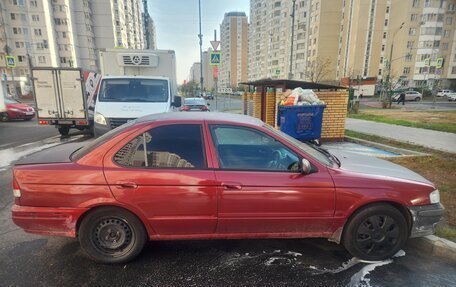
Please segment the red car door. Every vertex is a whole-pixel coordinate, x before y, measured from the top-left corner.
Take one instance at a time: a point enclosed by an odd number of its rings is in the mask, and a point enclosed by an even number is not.
[[[146,217],[157,234],[166,235],[209,234],[215,231],[217,220],[217,209],[215,178],[214,171],[208,168],[202,125],[198,123],[190,124],[170,124],[149,127],[138,134],[129,136],[128,140],[117,146],[115,150],[105,156],[104,165],[104,170],[107,181],[116,199],[121,202],[136,209]]]
[[[335,207],[335,191],[333,182],[326,168],[320,166],[316,172],[306,175],[299,172],[300,155],[265,131],[241,126],[209,125],[207,132],[211,134],[213,149],[213,158],[217,160],[216,179],[219,184],[218,209],[219,222],[217,228],[217,233],[268,233],[313,236],[320,236],[327,232],[332,224]]]

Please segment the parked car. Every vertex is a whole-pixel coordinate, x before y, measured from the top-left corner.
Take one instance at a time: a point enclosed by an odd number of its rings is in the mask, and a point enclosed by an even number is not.
[[[421,101],[423,97],[421,93],[416,91],[405,91],[405,101]],[[394,101],[398,101],[401,93],[397,93],[399,94],[394,95],[392,99]]]
[[[450,90],[439,90],[436,95],[438,97],[443,97],[450,93],[454,93],[454,91]]]
[[[7,110],[6,112],[0,114],[1,116],[1,121],[7,121],[15,119],[22,119],[27,121],[33,119],[31,118],[35,117],[35,112],[34,108],[26,104],[21,103],[13,98],[5,97],[5,102]]]
[[[407,238],[432,234],[444,211],[439,198],[439,192],[433,184],[421,176],[401,166],[376,158],[340,151],[336,155],[316,146],[298,141],[255,118],[227,113],[172,113],[154,114],[134,120],[88,143],[69,143],[45,150],[18,161],[13,169],[13,192],[15,203],[12,209],[12,218],[15,224],[31,233],[78,237],[83,250],[94,260],[105,263],[124,263],[139,255],[147,240],[258,238],[289,238],[322,237],[341,244],[354,256],[366,260],[381,260],[391,257],[403,247]]]
[[[214,99],[214,95],[211,93],[206,93],[205,98],[205,99],[209,100],[213,100]]]
[[[188,98],[184,99],[184,105],[179,109],[182,111],[210,111],[209,106],[203,98]]]
[[[456,101],[456,92],[450,92],[452,93],[447,93],[446,96],[447,97],[448,101]]]

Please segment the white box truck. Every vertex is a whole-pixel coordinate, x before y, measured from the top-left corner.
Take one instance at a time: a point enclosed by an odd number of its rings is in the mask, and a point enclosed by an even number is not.
[[[95,97],[101,75],[93,72],[86,71],[76,68],[34,68],[32,71],[32,77],[38,123],[41,125],[55,125],[63,136],[68,135],[70,128],[76,128],[80,130],[86,129],[92,132],[93,126],[93,121]]]
[[[94,128],[95,136],[98,136],[131,120],[150,114],[168,112],[181,105],[181,99],[177,94],[176,65],[175,52],[171,50],[141,50],[119,49],[100,50],[100,65],[102,77],[95,105]]]

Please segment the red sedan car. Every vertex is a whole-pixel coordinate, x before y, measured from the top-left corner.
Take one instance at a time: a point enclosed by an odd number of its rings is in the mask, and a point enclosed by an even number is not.
[[[226,113],[170,113],[146,116],[126,124],[81,147],[81,143],[65,144],[36,154],[18,162],[14,168],[13,190],[15,201],[12,211],[13,222],[28,232],[49,235],[79,237],[82,248],[92,258],[103,263],[117,263],[129,261],[139,254],[147,240],[239,238],[289,238],[322,237],[343,244],[350,253],[365,260],[380,260],[390,257],[403,247],[407,238],[431,234],[443,215],[443,208],[439,201],[439,193],[433,184],[410,170],[383,160],[346,153],[335,155],[325,150],[298,141],[254,118]]]
[[[7,110],[5,113],[0,113],[0,120],[5,121],[11,120],[12,119],[16,119],[31,120],[35,115],[35,110],[30,106],[26,104],[21,103],[11,98],[5,98],[5,102]]]

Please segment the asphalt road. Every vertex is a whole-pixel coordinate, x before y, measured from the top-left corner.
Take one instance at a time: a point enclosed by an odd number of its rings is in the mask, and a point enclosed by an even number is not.
[[[39,236],[25,233],[13,224],[10,218],[10,208],[13,202],[11,187],[11,166],[0,168],[0,286],[206,286],[452,286],[456,286],[456,263],[442,260],[423,254],[409,246],[393,260],[374,263],[364,263],[352,258],[342,247],[322,239],[258,240],[219,240],[150,242],[137,260],[128,264],[111,266],[98,264],[88,259],[81,251],[77,240],[65,238]],[[17,156],[26,156],[31,151],[61,143],[61,139],[55,137],[28,144]],[[29,135],[19,132],[18,141],[30,141]],[[83,137],[78,136],[69,140],[87,140]],[[18,130],[21,124],[17,122]]]
[[[51,137],[59,135],[57,129],[53,126],[44,126],[38,125],[36,118],[29,121],[20,120],[7,122],[0,122],[0,148],[4,148],[8,146],[15,146],[25,144],[29,142],[32,142]]]

